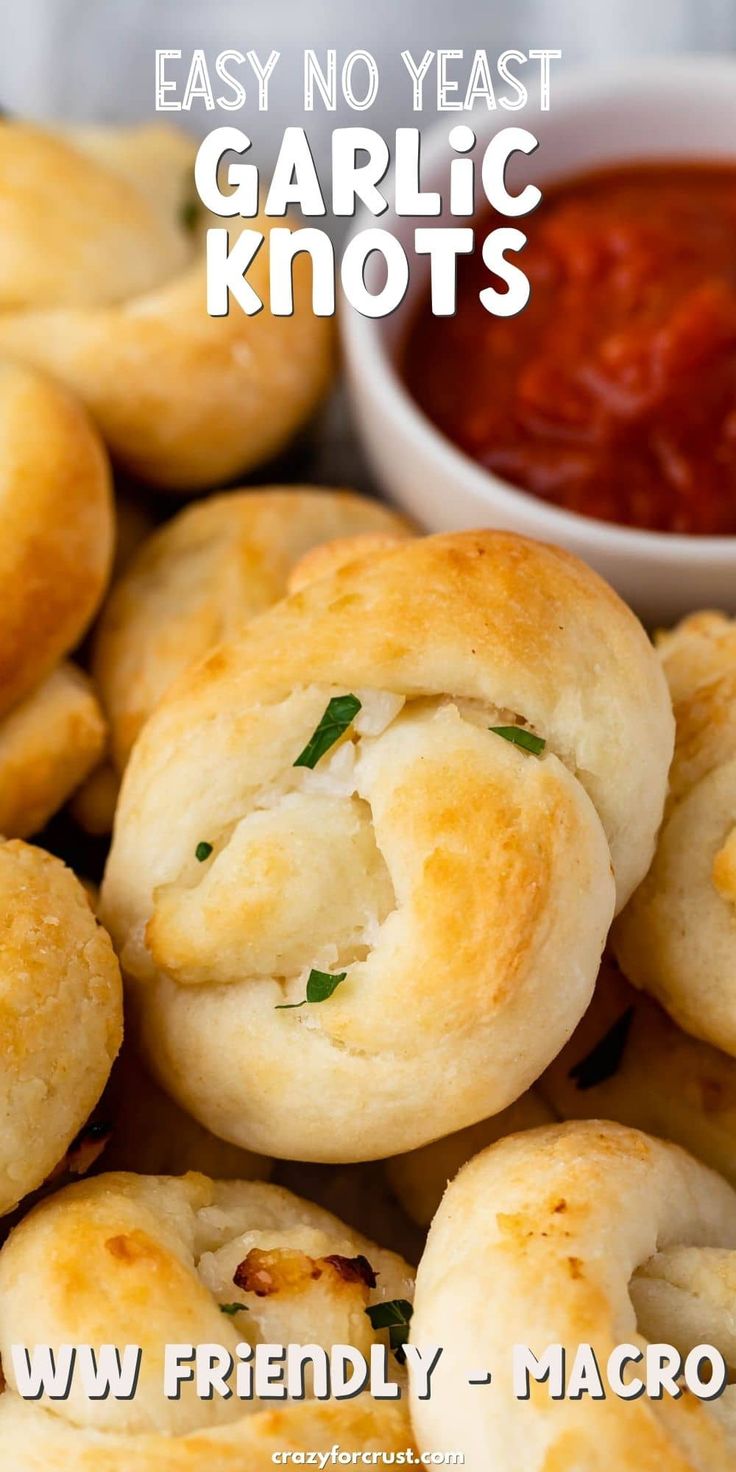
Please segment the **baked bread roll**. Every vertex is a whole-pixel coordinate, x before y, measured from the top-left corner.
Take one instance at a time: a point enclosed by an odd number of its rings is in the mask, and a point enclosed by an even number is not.
[[[338,537],[353,538],[361,532],[406,537],[409,528],[401,516],[371,499],[347,492],[275,489],[231,491],[190,505],[145,541],[111,592],[99,625],[94,646],[93,671],[110,722],[113,756],[122,772],[139,731],[176,676],[223,639],[234,637],[247,622],[285,595],[290,571],[309,550]]]
[[[340,568],[375,552],[385,550],[393,546],[406,535],[406,530],[401,524],[395,513],[390,513],[393,524],[391,530],[364,532],[332,538],[328,541],[319,543],[307,551],[294,565],[289,576],[287,592],[292,593],[300,591],[310,583],[335,572]]]
[[[601,976],[593,1003],[568,1045],[546,1071],[536,1088],[545,1102],[561,1118],[607,1118],[675,1142],[726,1177],[736,1188],[736,1062],[725,1054],[683,1032],[650,997],[630,987],[610,962]]]
[[[107,1171],[122,1171],[157,1175],[182,1174],[188,1171],[197,1171],[223,1179],[269,1179],[272,1162],[265,1157],[249,1153],[214,1136],[183,1111],[155,1082],[141,1063],[128,1033],[96,1114],[110,1133],[102,1162]]]
[[[106,836],[111,832],[119,789],[119,778],[108,752],[90,771],[89,775],[75,790],[69,802],[69,811],[75,823],[86,833],[95,837]],[[118,493],[115,500],[115,514],[116,530],[112,577],[113,584],[121,576],[140,544],[152,533],[155,523],[149,509],[137,499]]]
[[[101,1095],[122,1037],[122,990],[118,965],[107,934],[96,921],[82,886],[59,860],[19,841],[0,842],[0,1115],[4,1123],[0,1143],[0,1212],[4,1213],[42,1183],[63,1156]]]
[[[24,838],[40,830],[99,761],[107,735],[103,715],[89,681],[63,658],[84,633],[104,590],[111,562],[114,526],[109,467],[102,443],[83,410],[62,387],[21,365],[0,363],[0,441],[3,447],[3,491],[0,501],[0,576],[4,593],[0,607],[0,835]]]
[[[626,1342],[644,1349],[648,1341],[674,1345],[683,1353],[704,1342],[720,1348],[732,1370],[736,1362],[732,1307],[736,1256],[736,1194],[726,1182],[677,1148],[613,1123],[579,1122],[517,1134],[477,1156],[450,1185],[433,1224],[418,1272],[411,1341],[444,1346],[429,1400],[412,1399],[412,1420],[421,1451],[455,1448],[465,1454],[465,1472],[551,1472],[553,1468],[611,1472],[660,1467],[686,1472],[731,1472],[736,1454],[731,1386],[719,1401],[699,1402],[692,1396],[623,1400],[609,1390],[606,1399],[552,1400],[549,1385],[532,1385],[530,1400],[515,1398],[512,1382],[512,1345],[528,1346],[537,1356],[554,1344],[564,1346],[569,1374],[579,1345],[591,1344],[603,1375],[612,1349]],[[468,1376],[492,1368],[492,1387],[468,1385]]]
[[[678,729],[667,810],[652,868],[616,927],[612,942],[622,969],[632,982],[652,993],[685,1029],[736,1057],[736,625],[720,615],[704,613],[688,618],[661,640],[659,652],[671,687]]]
[[[530,1085],[570,1035],[590,998],[616,896],[623,902],[651,860],[673,737],[666,684],[641,626],[606,585],[569,555],[504,533],[479,532],[416,539],[352,563],[283,601],[185,675],[144,727],[125,776],[103,891],[103,908],[131,982],[148,1062],[177,1101],[216,1134],[260,1153],[320,1161],[369,1159],[404,1150],[501,1110]]]
[[[207,226],[223,226],[222,220],[197,209],[193,179],[194,141],[164,125],[51,133],[26,123],[5,118],[0,125],[0,202],[4,222],[0,252],[0,350],[43,367],[71,388],[91,411],[116,459],[141,479],[177,489],[222,483],[276,453],[312,413],[330,378],[334,323],[311,313],[311,264],[301,255],[294,263],[294,315],[274,318],[268,308],[249,318],[236,305],[225,318],[206,315],[204,240]],[[267,240],[249,270],[249,283],[267,302],[269,255]],[[231,221],[231,247],[237,222]]]
[[[736,1061],[682,1031],[651,998],[629,986],[610,958],[604,958],[593,1001],[569,1042],[528,1093],[500,1115],[386,1163],[388,1180],[403,1208],[418,1225],[428,1228],[449,1180],[480,1150],[512,1133],[558,1119],[609,1119],[672,1140],[718,1171],[736,1187]]]
[[[102,595],[110,566],[114,525],[109,470],[103,446],[82,409],[56,384],[21,366],[0,363],[0,441],[3,459],[3,492],[0,501],[0,579],[4,593],[0,605],[0,717],[30,694],[80,639]],[[0,257],[6,242],[3,230]]]
[[[419,1148],[394,1157],[385,1163],[386,1177],[396,1199],[412,1221],[425,1231],[429,1228],[448,1185],[464,1165],[482,1150],[510,1135],[556,1121],[558,1117],[550,1106],[545,1103],[537,1087],[533,1086],[516,1101],[496,1115]]]
[[[282,1409],[277,1406],[240,1422],[174,1438],[156,1432],[135,1437],[134,1448],[128,1435],[112,1433],[99,1434],[81,1429],[13,1394],[0,1395],[0,1435],[13,1472],[113,1472],[267,1472],[285,1450],[298,1454],[302,1466],[320,1452],[329,1457],[339,1435],[341,1446],[377,1456],[376,1466],[380,1466],[384,1454],[405,1454],[414,1444],[407,1414],[402,1402],[385,1401],[378,1406],[364,1395],[340,1405],[339,1416],[331,1403],[312,1401]]]
[[[109,756],[103,754],[103,759],[91,771],[88,777],[74,793],[69,804],[69,810],[75,824],[91,837],[103,838],[110,834],[113,826],[120,785],[118,773]]]
[[[366,1354],[386,1333],[374,1329],[365,1309],[383,1301],[412,1298],[413,1276],[406,1263],[344,1227],[336,1218],[272,1185],[249,1182],[214,1182],[205,1176],[159,1177],[112,1174],[71,1186],[37,1207],[11,1235],[0,1255],[0,1350],[7,1387],[0,1399],[0,1442],[15,1472],[37,1467],[114,1469],[165,1468],[209,1472],[218,1467],[264,1472],[266,1447],[332,1446],[336,1441],[355,1449],[406,1447],[410,1440],[407,1421],[395,1405],[369,1401],[288,1404],[197,1396],[193,1384],[182,1385],[179,1400],[163,1397],[163,1367],[166,1344],[218,1345],[234,1356],[237,1344],[352,1345]],[[126,1400],[88,1398],[78,1378],[66,1400],[20,1404],[10,1347],[17,1344],[139,1344],[142,1356],[135,1396]]]
[[[0,833],[8,837],[26,837],[39,832],[97,764],[105,748],[107,727],[91,682],[79,669],[65,660],[34,691],[0,719]]]

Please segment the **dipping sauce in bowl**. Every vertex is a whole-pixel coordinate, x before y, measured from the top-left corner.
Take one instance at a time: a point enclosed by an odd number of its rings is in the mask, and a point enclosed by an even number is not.
[[[531,282],[531,300],[516,318],[494,318],[483,309],[478,294],[490,281],[479,253],[458,259],[458,309],[454,317],[433,317],[427,300],[411,326],[401,367],[406,384],[423,411],[452,442],[497,475],[554,504],[583,515],[638,528],[703,535],[736,534],[736,165],[651,163],[602,170],[548,189],[538,209],[522,223],[529,240],[518,260]],[[486,233],[497,221],[489,214]]]

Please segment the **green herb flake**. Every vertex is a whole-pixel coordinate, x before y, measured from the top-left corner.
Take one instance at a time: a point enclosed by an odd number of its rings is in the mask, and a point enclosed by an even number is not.
[[[182,202],[179,211],[179,222],[182,227],[189,232],[193,232],[197,225],[199,218],[200,209],[198,201],[192,197]]]
[[[195,858],[201,863],[207,860],[213,852],[213,845],[205,841],[200,841],[197,845],[195,851]]]
[[[546,746],[546,741],[524,728],[515,726],[496,726],[488,728],[491,732],[535,755],[539,756]]]
[[[409,1300],[395,1299],[368,1306],[364,1311],[368,1317],[374,1330],[387,1328],[389,1332],[389,1342],[391,1348],[400,1364],[404,1362],[404,1346],[408,1340],[413,1308]]]
[[[306,995],[300,1002],[289,1004],[279,1004],[274,1010],[284,1010],[301,1007],[307,1004],[320,1003],[330,998],[339,985],[347,977],[347,972],[332,974],[312,969],[307,980]]]
[[[230,1303],[221,1303],[219,1306],[221,1312],[227,1316],[232,1317],[239,1312],[249,1312],[248,1308],[245,1304],[236,1302]]]
[[[347,976],[347,972],[338,973],[333,975],[312,969],[307,982],[306,999],[308,1003],[318,1003],[328,999]]]
[[[292,765],[296,767],[305,767],[313,769],[321,759],[341,737],[349,727],[361,708],[361,702],[353,693],[331,698],[317,727],[309,741]]]

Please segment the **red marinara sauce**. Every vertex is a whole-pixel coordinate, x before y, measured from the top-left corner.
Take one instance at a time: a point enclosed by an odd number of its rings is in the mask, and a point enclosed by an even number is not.
[[[454,317],[434,318],[426,301],[414,322],[406,346],[403,372],[410,391],[433,422],[467,454],[500,476],[568,510],[628,526],[691,534],[736,534],[736,166],[697,162],[622,166],[576,178],[547,191],[536,212],[519,223],[529,239],[518,260],[531,282],[531,301],[516,318],[494,318],[482,308],[477,294],[491,282],[478,250],[458,262],[458,311]],[[501,220],[490,215],[478,222],[477,242]]]

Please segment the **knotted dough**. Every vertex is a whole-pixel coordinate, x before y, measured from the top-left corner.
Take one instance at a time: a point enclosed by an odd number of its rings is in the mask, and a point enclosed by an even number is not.
[[[606,1118],[660,1136],[684,1147],[736,1186],[736,1060],[682,1031],[654,1000],[629,985],[609,958],[604,958],[593,1001],[569,1042],[527,1093],[497,1116],[387,1162],[388,1183],[406,1212],[420,1226],[428,1228],[449,1180],[480,1150],[512,1133],[557,1120]]]
[[[234,303],[226,317],[209,317],[206,308],[205,232],[226,222],[199,209],[193,182],[194,142],[176,129],[160,125],[54,131],[4,118],[0,122],[0,350],[45,369],[69,386],[90,410],[115,458],[140,479],[181,489],[223,483],[279,451],[314,409],[330,379],[334,323],[311,313],[311,264],[301,255],[294,263],[294,314],[275,318],[267,308],[250,318]],[[268,301],[269,252],[266,240],[247,276],[262,300]],[[247,220],[248,228],[259,229],[259,220]],[[229,220],[231,248],[236,233]]]
[[[603,1374],[615,1345],[672,1344],[683,1356],[701,1342],[719,1347],[732,1373],[736,1365],[733,1306],[736,1283],[736,1193],[725,1181],[676,1147],[615,1124],[592,1121],[545,1127],[510,1137],[477,1156],[450,1185],[434,1220],[418,1272],[411,1341],[445,1347],[434,1377],[432,1399],[411,1402],[414,1428],[421,1451],[455,1448],[465,1453],[465,1472],[621,1472],[731,1472],[736,1454],[735,1390],[729,1386],[721,1398],[705,1405],[688,1393],[679,1398],[621,1400],[609,1389],[606,1399],[552,1400],[549,1385],[532,1385],[529,1400],[515,1398],[511,1377],[513,1345],[528,1346],[537,1357],[554,1344],[565,1348],[569,1374],[580,1344],[591,1344]],[[469,1386],[468,1376],[491,1369],[492,1386]]]
[[[109,1137],[104,1152],[103,1163],[107,1171],[168,1175],[196,1171],[226,1179],[268,1179],[272,1163],[268,1159],[245,1151],[214,1136],[176,1105],[172,1098],[159,1087],[142,1065],[129,1030],[96,1114]]]
[[[482,531],[417,539],[349,564],[284,600],[182,678],[143,729],[126,774],[103,892],[103,910],[127,972],[149,1063],[176,1100],[216,1134],[258,1152],[312,1160],[369,1159],[404,1150],[495,1113],[526,1089],[567,1040],[590,999],[609,920],[648,867],[662,808],[672,737],[670,702],[657,660],[638,622],[604,583],[569,555],[510,535]],[[350,694],[361,705],[344,734],[311,768],[295,764],[330,708]],[[313,971],[338,979],[326,1001],[304,1002]],[[488,728],[511,727],[546,744],[532,752]]]
[[[51,1173],[86,1120],[105,1086],[122,1035],[122,989],[119,969],[107,934],[95,919],[81,884],[59,860],[18,840],[0,843],[0,1117],[4,1123],[0,1137],[0,1214],[8,1211]]]
[[[14,1230],[0,1254],[0,1350],[7,1389],[0,1396],[0,1444],[11,1472],[61,1471],[129,1472],[130,1468],[196,1472],[265,1472],[271,1449],[331,1447],[336,1441],[354,1450],[406,1448],[412,1441],[402,1404],[369,1400],[317,1403],[309,1397],[302,1403],[198,1397],[192,1384],[182,1384],[180,1399],[166,1399],[162,1391],[165,1345],[217,1345],[234,1356],[237,1344],[352,1345],[368,1356],[372,1343],[387,1341],[386,1331],[374,1330],[365,1309],[385,1300],[412,1298],[414,1276],[404,1260],[366,1240],[326,1212],[280,1188],[259,1182],[215,1181],[194,1173],[179,1177],[108,1174],[69,1187],[43,1203]],[[10,1346],[39,1344],[140,1345],[143,1354],[135,1394],[131,1399],[89,1399],[77,1376],[67,1400],[20,1401]],[[404,1375],[390,1355],[397,1381]]]
[[[84,780],[98,761],[106,743],[107,728],[94,687],[86,675],[69,661],[62,661],[31,694],[0,719],[0,833],[9,837],[29,837],[41,831],[47,822]]]
[[[331,554],[333,541],[367,534],[406,537],[408,526],[398,514],[366,496],[317,488],[271,489],[233,490],[189,505],[144,541],[111,590],[95,636],[93,672],[111,727],[112,752],[119,771],[123,770],[138,732],[175,678],[222,640],[234,637],[251,620],[285,595],[290,574],[298,565],[311,580],[320,573],[320,561]]]
[[[96,764],[104,747],[107,727],[90,682],[64,658],[80,640],[103,594],[111,562],[114,524],[109,467],[103,445],[83,409],[63,389],[40,374],[17,364],[0,363],[0,442],[3,451],[0,478],[0,581],[4,592],[0,604],[0,834],[22,838],[39,831]]]
[[[659,653],[673,694],[677,731],[668,805],[652,868],[614,930],[614,946],[621,967],[633,983],[651,992],[685,1029],[736,1057],[736,624],[719,614],[701,613],[688,618],[660,640]]]

